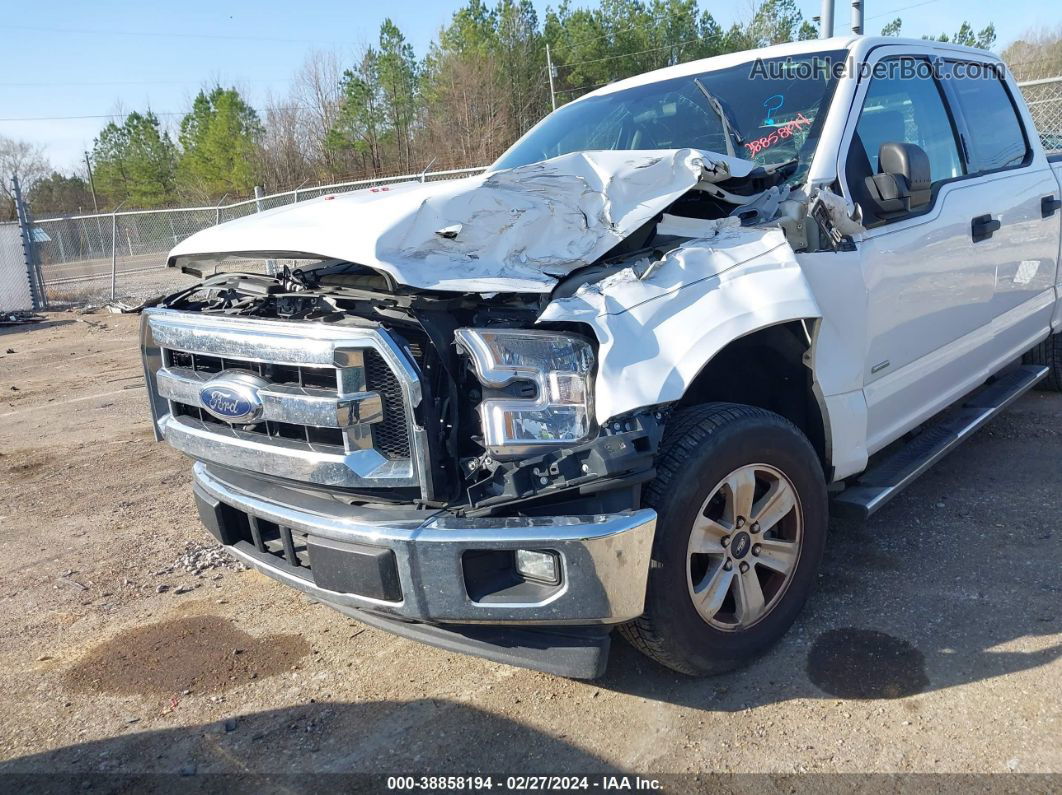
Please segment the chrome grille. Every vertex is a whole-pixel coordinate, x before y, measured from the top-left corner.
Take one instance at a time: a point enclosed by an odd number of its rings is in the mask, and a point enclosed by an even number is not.
[[[419,487],[425,498],[431,494],[423,432],[414,422],[412,411],[421,399],[416,367],[383,329],[227,317],[155,309],[144,311],[142,343],[157,435],[197,459],[321,485],[357,488]],[[229,385],[234,377],[252,381],[257,413],[237,414],[246,421],[226,421],[202,395],[213,383]]]
[[[282,384],[333,389],[337,388],[337,380],[334,368],[297,366],[230,359],[212,356],[168,350],[166,366],[190,369],[195,371],[216,374],[227,369],[242,368],[249,369],[277,384]]]
[[[393,458],[409,457],[409,436],[408,419],[403,407],[401,387],[394,374],[380,355],[373,350],[365,351],[365,366],[366,388],[380,394],[383,407],[383,419],[372,426],[372,434],[374,446],[386,455]]]
[[[321,397],[327,398],[338,393],[337,372],[334,368],[296,366],[223,358],[162,348],[164,364],[168,372],[206,373],[213,376],[231,370],[250,371],[279,386],[319,389]],[[311,424],[268,420],[259,423],[238,425],[216,418],[197,404],[186,403],[171,399],[171,412],[178,416],[192,417],[202,422],[264,435],[268,438],[300,440],[312,445],[326,445],[340,450],[345,449],[344,433],[341,428],[321,427]],[[399,393],[399,403],[390,406],[390,410],[397,413],[403,428],[405,428],[405,410]],[[405,449],[408,458],[408,443]]]

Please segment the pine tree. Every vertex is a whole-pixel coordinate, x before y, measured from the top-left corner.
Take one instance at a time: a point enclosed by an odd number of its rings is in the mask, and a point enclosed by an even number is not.
[[[178,166],[179,182],[184,189],[198,197],[218,199],[225,194],[245,195],[251,191],[255,183],[255,156],[262,129],[256,111],[247,104],[236,89],[217,86],[208,92],[202,90],[194,100],[192,110],[181,120],[179,136],[182,151]]]
[[[151,111],[130,113],[122,123],[109,122],[94,141],[92,153],[97,190],[113,204],[125,201],[130,208],[149,208],[167,205],[176,199],[177,149],[167,132],[161,130],[159,119]]]

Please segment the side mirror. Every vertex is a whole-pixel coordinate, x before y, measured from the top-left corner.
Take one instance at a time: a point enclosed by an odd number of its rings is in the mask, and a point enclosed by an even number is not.
[[[931,198],[931,180],[929,159],[925,151],[915,144],[895,142],[888,142],[881,145],[879,151],[879,173],[866,178],[866,184],[870,199],[876,206],[878,214],[887,216],[919,209],[928,204]]]

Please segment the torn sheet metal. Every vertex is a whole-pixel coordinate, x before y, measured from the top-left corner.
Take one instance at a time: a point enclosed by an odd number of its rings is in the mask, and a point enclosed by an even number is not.
[[[813,193],[811,203],[809,207],[809,215],[816,217],[816,211],[820,205],[837,235],[849,237],[856,241],[863,240],[866,230],[862,223],[857,219],[844,198],[823,187]]]
[[[401,284],[428,289],[476,292],[550,292],[559,277],[593,262],[696,185],[749,175],[758,166],[750,161],[692,149],[580,152],[533,164],[452,181],[401,184],[326,197],[253,215],[199,232],[172,249],[171,258],[224,253],[298,253],[353,262],[385,271]]]
[[[686,237],[700,231],[700,236],[684,242],[667,252],[657,261],[641,260],[600,281],[583,284],[571,297],[554,300],[544,311],[539,320],[563,320],[595,318],[605,315],[619,315],[644,302],[694,286],[699,282],[716,276],[734,267],[767,257],[766,262],[773,267],[775,263],[767,255],[779,248],[785,248],[792,255],[783,232],[775,227],[741,227],[738,219],[699,220],[665,216],[660,226],[667,230],[680,230]]]
[[[762,192],[751,200],[732,210],[731,215],[740,219],[743,224],[750,225],[766,223],[774,219],[782,202],[788,199],[790,192],[789,186],[773,186],[767,190]]]
[[[599,422],[635,409],[679,400],[706,363],[729,342],[753,331],[790,320],[820,318],[821,311],[782,229],[775,226],[740,227],[734,219],[694,222],[689,219],[665,220],[676,230],[693,231],[697,222],[713,234],[687,241],[666,253],[658,263],[637,263],[595,283],[583,285],[572,296],[553,301],[540,316],[539,321],[583,323],[592,329],[600,344],[595,389],[595,413]]]

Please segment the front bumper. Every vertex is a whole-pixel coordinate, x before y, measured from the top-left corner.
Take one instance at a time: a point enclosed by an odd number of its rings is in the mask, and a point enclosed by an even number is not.
[[[194,466],[195,490],[203,521],[238,558],[265,574],[340,609],[366,611],[384,619],[444,625],[607,625],[627,621],[642,614],[656,514],[648,509],[605,515],[467,519],[438,512],[356,507],[323,496],[208,467],[200,462]],[[556,553],[561,562],[561,582],[553,587],[509,587],[488,594],[470,586],[470,557],[518,549],[547,550]],[[249,522],[289,529],[305,540],[305,565],[291,565],[291,555],[277,555],[235,532],[230,525]],[[334,588],[341,570],[364,573],[372,582],[363,587],[355,578],[344,591],[320,586],[322,577]]]

